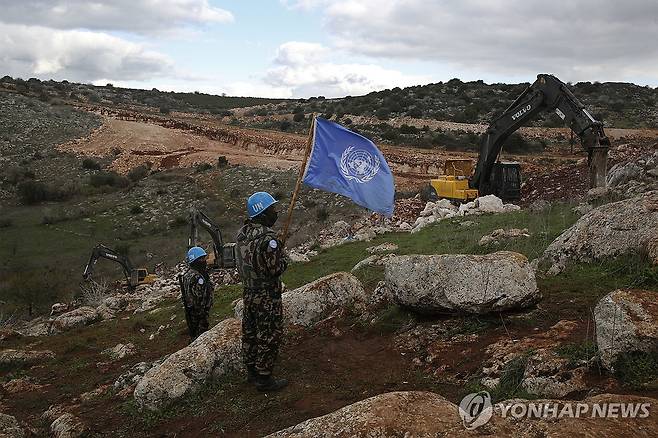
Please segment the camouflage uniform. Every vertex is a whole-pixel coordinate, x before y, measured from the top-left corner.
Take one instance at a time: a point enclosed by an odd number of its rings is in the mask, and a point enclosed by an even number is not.
[[[188,327],[191,338],[195,339],[209,328],[209,312],[213,304],[213,298],[214,286],[208,275],[203,274],[193,268],[189,268],[181,278],[182,298]]]
[[[244,364],[248,367],[252,367],[260,374],[271,374],[277,356],[282,334],[283,325],[282,302],[281,298],[282,288],[280,277],[288,266],[282,243],[278,240],[274,231],[263,225],[248,220],[237,234],[237,262],[244,289],[243,299],[242,344]]]

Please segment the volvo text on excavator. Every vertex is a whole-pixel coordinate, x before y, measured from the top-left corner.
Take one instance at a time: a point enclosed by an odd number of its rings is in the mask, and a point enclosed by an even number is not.
[[[206,230],[211,236],[213,243],[213,250],[212,255],[209,259],[209,267],[213,269],[236,268],[235,243],[230,243],[224,244],[220,228],[203,212],[194,208],[190,210],[190,233],[188,241],[188,249],[197,245],[198,237],[198,228],[200,227]]]
[[[543,111],[554,111],[571,130],[579,137],[582,148],[588,153],[589,188],[605,186],[607,156],[610,143],[604,131],[602,122],[596,120],[573,94],[566,85],[553,75],[539,74],[536,81],[525,90],[501,115],[491,123],[481,138],[478,162],[472,177],[469,165],[458,162],[467,160],[448,160],[444,168],[444,175],[430,182],[439,197],[463,201],[468,201],[482,195],[493,194],[504,200],[520,200],[521,179],[519,164],[498,162],[499,155],[507,138],[518,129]]]
[[[139,268],[135,269],[129,258],[99,243],[92,251],[90,258],[83,272],[83,278],[88,281],[92,276],[95,265],[100,258],[104,258],[116,262],[121,265],[125,276],[127,285],[132,289],[141,284],[148,284],[152,283],[157,279],[156,275],[148,273],[147,269],[143,268]]]

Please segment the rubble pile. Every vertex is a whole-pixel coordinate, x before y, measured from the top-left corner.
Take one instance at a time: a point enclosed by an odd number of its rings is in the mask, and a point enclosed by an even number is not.
[[[473,201],[457,206],[453,204],[447,199],[442,199],[436,202],[428,202],[414,223],[411,232],[414,233],[428,225],[444,219],[489,213],[503,213],[521,210],[519,206],[512,204],[504,204],[502,200],[494,195],[487,195],[478,198]]]
[[[640,194],[649,191],[658,190],[658,150],[653,151],[655,152],[640,156],[628,161],[617,163],[608,170],[607,183],[608,188],[621,197],[628,197]]]

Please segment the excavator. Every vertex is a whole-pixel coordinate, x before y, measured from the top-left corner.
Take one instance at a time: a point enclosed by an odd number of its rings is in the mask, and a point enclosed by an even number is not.
[[[192,208],[190,211],[190,233],[188,241],[188,249],[197,245],[198,237],[198,231],[199,227],[205,229],[210,235],[213,241],[213,251],[209,259],[209,267],[212,269],[224,269],[236,267],[236,262],[235,243],[230,243],[224,244],[220,228],[203,211]]]
[[[519,162],[499,162],[498,157],[507,138],[518,129],[543,111],[554,111],[571,130],[579,137],[582,148],[588,153],[589,178],[589,188],[605,186],[607,159],[610,142],[604,132],[603,123],[596,120],[573,94],[566,85],[553,75],[539,74],[536,81],[532,84],[497,118],[489,126],[481,138],[479,154],[477,165],[473,172],[471,160],[447,160],[444,166],[444,174],[429,182],[439,197],[462,202],[467,202],[483,195],[493,194],[506,201],[520,200],[521,178]]]
[[[104,258],[116,262],[121,265],[126,279],[126,283],[129,288],[133,289],[142,284],[150,284],[157,280],[156,274],[149,274],[146,268],[139,268],[135,269],[129,258],[101,244],[97,244],[93,249],[89,260],[83,272],[83,278],[88,281],[92,276],[95,265],[100,258]]]

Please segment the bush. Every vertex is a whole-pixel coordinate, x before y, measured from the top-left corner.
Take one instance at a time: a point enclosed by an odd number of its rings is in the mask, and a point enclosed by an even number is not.
[[[130,185],[130,181],[127,178],[117,174],[114,172],[100,172],[90,176],[90,185],[97,188],[105,186],[120,188],[126,187]]]
[[[317,209],[316,214],[317,220],[321,222],[325,222],[328,219],[329,215],[329,214],[326,208],[325,207],[321,207]]]
[[[171,110],[170,108],[165,106],[161,106],[159,109],[160,113],[163,114],[170,114]]]
[[[135,182],[144,178],[148,175],[149,171],[149,167],[145,165],[141,165],[132,169],[128,172],[127,176],[130,181]]]
[[[195,166],[196,173],[197,172],[204,172],[213,168],[213,167],[211,164],[207,163],[200,163]]]
[[[217,162],[217,167],[221,169],[227,167],[229,164],[229,162],[226,156],[219,156]]]
[[[14,185],[18,184],[18,183],[27,179],[34,179],[35,175],[30,169],[23,167],[15,166],[9,168],[6,173],[5,179],[9,184]]]
[[[294,114],[293,119],[294,122],[302,122],[304,119],[305,121],[305,115],[303,112],[299,112]]]
[[[140,214],[144,212],[143,208],[139,205],[135,205],[130,208],[130,212],[133,216],[134,215]]]
[[[53,187],[45,184],[45,183],[33,180],[29,180],[20,183],[17,190],[19,198],[23,204],[31,205],[46,201],[63,201],[69,199],[80,190],[77,186],[72,184],[63,186],[60,188]]]
[[[279,128],[282,131],[287,131],[289,130],[291,126],[291,122],[286,120],[285,120],[280,123]]]
[[[82,160],[82,166],[84,169],[95,170],[100,170],[101,168],[101,164],[96,161],[90,158],[86,158]]]

